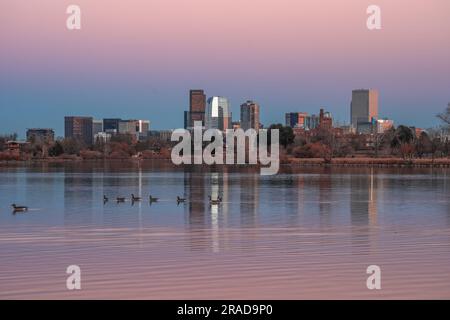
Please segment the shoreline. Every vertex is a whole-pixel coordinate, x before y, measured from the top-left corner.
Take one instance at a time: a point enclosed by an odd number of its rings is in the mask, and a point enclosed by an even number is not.
[[[294,158],[290,157],[281,161],[280,166],[287,167],[309,167],[313,166],[318,167],[404,167],[414,168],[412,167],[422,168],[426,167],[443,168],[450,168],[450,158],[435,158],[437,159],[424,158],[410,159],[406,160],[402,158],[334,158],[330,160],[326,160],[322,158]],[[182,165],[178,166],[173,164],[169,159],[156,158],[152,159],[129,158],[117,159],[86,159],[78,158],[74,159],[60,158],[46,158],[44,159],[20,160],[0,160],[0,166],[13,166],[23,164],[27,165],[40,164],[55,164],[78,163],[118,163],[122,162],[131,163],[144,163],[157,162],[162,163],[176,167],[189,166],[187,167],[200,166],[211,167],[205,164],[201,165]],[[228,166],[233,167],[258,167],[261,165],[213,165],[216,167]]]
[[[334,158],[328,161],[322,158],[288,158],[289,165],[300,166],[324,166],[347,167],[416,167],[420,168],[427,167],[450,168],[450,158],[440,158],[434,159],[426,158],[408,159],[406,160],[402,158]]]

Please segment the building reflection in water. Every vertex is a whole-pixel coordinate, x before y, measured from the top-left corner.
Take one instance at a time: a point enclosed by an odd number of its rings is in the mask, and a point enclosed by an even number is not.
[[[368,175],[352,175],[350,185],[351,190],[350,197],[350,203],[351,221],[353,226],[376,226],[377,222],[377,186],[378,176],[373,173],[373,167]]]
[[[321,174],[319,180],[319,202],[320,224],[322,226],[326,226],[326,227],[330,226],[332,222],[331,223],[332,215],[331,217],[333,199],[332,176],[331,172],[329,172],[330,168],[325,168],[324,174]]]
[[[247,174],[242,176],[238,179],[240,195],[240,209],[241,225],[243,226],[254,227],[257,223],[257,219],[259,207],[259,196],[260,192],[259,188],[260,176],[257,174]]]
[[[195,168],[192,168],[184,173],[184,192],[188,201],[185,207],[187,218],[191,247],[192,249],[207,250],[211,249],[214,252],[219,252],[226,241],[226,236],[221,231],[221,226],[226,226],[230,202],[229,197],[228,183],[229,178],[228,173],[225,169],[220,172],[212,172],[207,174]],[[222,198],[221,204],[211,204],[209,201],[209,195],[213,199]],[[204,240],[209,238],[209,242]]]
[[[192,229],[204,230],[206,221],[206,204],[207,206],[205,191],[205,175],[199,170],[194,167],[189,171],[184,171],[184,194],[187,199],[186,210],[188,222],[188,226]]]
[[[379,177],[374,172],[373,167],[368,174],[354,175],[351,176],[350,191],[350,208],[352,232],[352,241],[357,248],[365,247],[367,253],[376,250],[377,246],[377,241],[373,238],[377,234],[376,230],[377,222],[377,209],[378,181]]]
[[[92,205],[86,206],[83,204],[92,204],[94,197],[93,193],[95,189],[94,184],[94,173],[92,167],[82,168],[81,173],[80,172],[80,168],[69,166],[64,166],[63,170],[64,180],[64,224],[68,226],[75,225],[88,225],[93,223],[94,219],[94,211]]]

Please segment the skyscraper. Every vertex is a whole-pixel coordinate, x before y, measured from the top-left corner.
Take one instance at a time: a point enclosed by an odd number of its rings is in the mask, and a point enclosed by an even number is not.
[[[133,120],[120,120],[119,123],[119,133],[121,134],[125,134],[130,135],[132,136],[134,141],[141,140],[147,138],[149,130],[150,122],[149,120],[137,120],[131,119]]]
[[[72,138],[80,141],[87,145],[91,145],[93,142],[93,117],[88,117],[70,116],[65,118],[65,138]]]
[[[319,120],[319,124],[320,128],[325,129],[331,129],[333,126],[333,120],[330,112],[327,112],[323,110],[325,109],[320,109]]]
[[[316,114],[309,115],[308,113],[304,112],[291,112],[285,114],[285,120],[286,126],[293,128],[301,129],[306,130],[311,130],[316,128],[319,127],[320,123],[320,116],[314,115]]]
[[[286,126],[288,126],[292,128],[296,128],[309,129],[307,123],[308,114],[304,112],[291,112],[285,114],[285,120]]]
[[[120,118],[106,118],[108,119],[103,119],[103,131],[107,133],[114,134],[120,133],[119,132],[119,124],[121,120]]]
[[[359,123],[363,124],[374,123],[378,117],[378,92],[373,89],[359,89],[352,91],[351,112],[351,119],[350,119],[352,127],[358,129],[358,125]]]
[[[194,121],[201,121],[204,125],[205,119],[206,97],[203,90],[196,89],[194,90],[190,90],[189,101],[189,111],[185,111],[184,124],[185,128],[189,128],[194,126]]]
[[[206,129],[215,129],[224,130],[232,128],[232,115],[230,109],[230,105],[228,99],[224,97],[214,96],[208,99],[208,106],[206,110],[205,117],[205,125]]]
[[[260,126],[259,115],[259,106],[256,102],[248,100],[249,101],[247,101],[241,105],[241,127],[243,130],[247,130],[251,128],[257,130],[258,130]]]
[[[103,120],[93,120],[93,135],[95,138],[95,135],[101,132],[103,132]]]

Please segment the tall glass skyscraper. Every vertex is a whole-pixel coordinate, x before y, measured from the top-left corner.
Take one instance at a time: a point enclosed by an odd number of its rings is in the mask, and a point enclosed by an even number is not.
[[[205,129],[215,129],[224,130],[232,128],[232,115],[230,110],[231,106],[227,98],[218,96],[214,96],[209,98],[205,116]]]
[[[256,102],[252,101],[249,100],[242,104],[241,105],[241,128],[245,131],[251,128],[257,130],[258,130],[260,126],[259,117],[259,106]]]

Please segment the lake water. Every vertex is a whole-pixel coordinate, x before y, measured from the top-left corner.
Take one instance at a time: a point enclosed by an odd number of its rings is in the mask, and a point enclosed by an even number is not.
[[[227,168],[218,172],[208,169],[183,170],[154,162],[144,163],[121,162],[102,164],[46,164],[30,166],[0,166],[0,299],[20,298],[45,299],[49,298],[188,299],[301,299],[309,298],[344,299],[450,298],[450,169],[284,168],[277,176],[259,176],[259,170]],[[81,290],[66,290],[66,267],[77,264],[81,269]],[[381,269],[381,290],[368,290],[366,286],[366,267],[377,264]],[[117,203],[112,199],[118,196],[130,197],[131,192],[143,197],[145,201]],[[30,206],[29,212],[12,214],[10,203]],[[209,205],[208,195],[223,197],[220,205]],[[187,203],[176,204],[176,195],[187,197]],[[149,204],[148,194],[161,198],[158,202]],[[104,205],[102,195],[110,196],[110,201]]]

